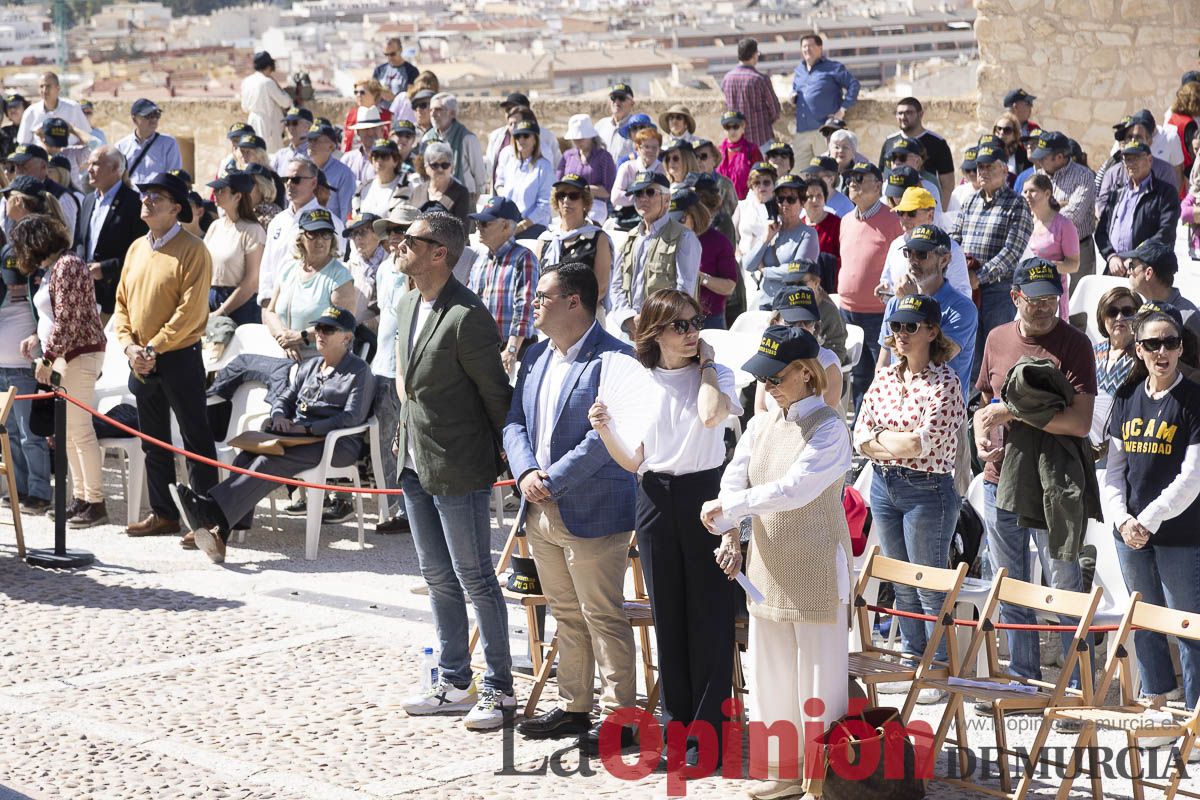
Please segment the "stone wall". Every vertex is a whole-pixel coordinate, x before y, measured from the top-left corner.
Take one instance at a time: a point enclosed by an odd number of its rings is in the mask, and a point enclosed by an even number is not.
[[[194,165],[186,165],[188,148],[185,144],[185,166],[194,166],[196,177],[209,180],[230,148],[224,133],[233,122],[246,119],[238,101],[230,100],[176,99],[163,103],[164,113],[160,128],[165,133],[192,139],[194,146]],[[926,121],[929,127],[948,137],[956,156],[979,136],[976,104],[971,100],[939,100],[926,104]],[[876,159],[883,140],[894,131],[894,102],[863,97],[848,116],[849,126],[860,136],[860,148],[869,158]],[[586,112],[597,120],[609,112],[607,102],[565,99],[540,101],[534,105],[541,120],[561,135],[570,116]],[[699,134],[719,142],[723,135],[717,121],[725,106],[719,95],[692,95],[684,100],[697,120]],[[460,119],[482,138],[505,120],[496,101],[464,100],[460,104]],[[97,100],[95,120],[113,142],[129,131],[129,100]],[[347,101],[320,100],[311,104],[314,114],[332,119],[340,125],[348,108]],[[638,110],[650,114],[656,120],[675,100],[652,100],[639,103]],[[785,107],[783,117],[776,127],[778,133],[784,133],[784,122],[791,121],[794,111]]]
[[[978,74],[980,127],[988,128],[1001,110],[1003,94],[1019,85],[1037,96],[1033,118],[1046,128],[1062,130],[1082,143],[1094,167],[1105,159],[1113,143],[1111,126],[1126,114],[1148,107],[1158,120],[1174,99],[1181,74],[1196,67],[1197,46],[1200,42],[1200,20],[1196,0],[975,0],[977,12],[976,29],[981,63]]]

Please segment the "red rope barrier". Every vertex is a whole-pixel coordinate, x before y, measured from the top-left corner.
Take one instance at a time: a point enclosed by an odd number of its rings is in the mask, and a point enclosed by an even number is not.
[[[993,624],[995,629],[1002,630],[1072,632],[1076,631],[1076,626],[1062,625],[1042,625],[1007,623],[998,622]],[[937,617],[929,615],[873,605],[867,605],[868,610],[895,616],[916,619],[928,622],[937,622]],[[1113,632],[1118,630],[1120,626],[1112,625],[1105,626],[1093,626],[1088,628],[1089,633]],[[967,620],[954,618],[951,623],[956,626],[978,627],[978,620]]]
[[[54,398],[54,392],[46,392],[44,393],[39,393],[23,395],[15,395],[14,400],[33,400]]]
[[[53,397],[60,393],[62,397],[95,417],[104,421],[116,428],[170,452],[216,468],[284,485],[328,491],[367,494],[402,495],[403,491],[398,489],[359,487],[310,483],[294,479],[264,474],[230,464],[226,464],[191,452],[150,436],[109,417],[63,391],[34,395],[18,396],[17,399],[39,399]],[[511,486],[515,484],[515,480],[510,479],[496,482],[492,486]]]

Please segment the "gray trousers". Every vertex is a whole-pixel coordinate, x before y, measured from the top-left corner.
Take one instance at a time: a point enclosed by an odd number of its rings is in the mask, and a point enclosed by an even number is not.
[[[252,524],[254,507],[280,484],[263,479],[235,473],[209,490],[208,494],[219,506],[228,524],[221,529],[222,538],[228,539],[229,529],[240,523],[244,528]],[[282,456],[271,456],[240,452],[234,460],[233,465],[269,475],[289,478],[320,463],[325,443],[313,443],[287,448]],[[340,439],[336,445],[332,462],[334,466],[349,466],[357,460],[362,442],[358,437]]]

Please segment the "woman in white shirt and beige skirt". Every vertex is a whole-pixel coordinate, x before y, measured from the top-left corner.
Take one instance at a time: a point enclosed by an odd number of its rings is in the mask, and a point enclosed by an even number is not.
[[[799,328],[771,326],[764,332],[758,351],[742,368],[766,384],[779,409],[753,416],[722,479],[720,495],[703,508],[703,523],[712,533],[722,533],[747,515],[753,519],[753,533],[747,557],[747,577],[764,599],[750,604],[749,652],[753,661],[752,717],[770,727],[778,723],[794,726],[798,747],[783,750],[780,738],[772,737],[766,759],[769,779],[750,788],[750,796],[762,799],[822,795],[822,764],[805,765],[806,725],[821,733],[848,711],[848,633],[851,593],[851,547],[842,500],[843,481],[851,461],[850,436],[845,424],[822,398],[826,373],[817,359],[820,347],[813,335]]]
[[[715,735],[715,742],[703,734],[691,737],[684,755],[688,764],[713,763],[702,750],[715,746],[715,763],[719,765],[723,748],[724,702],[731,697],[735,616],[741,592],[733,580],[741,566],[738,530],[726,532],[714,558],[713,541],[700,522],[701,503],[717,496],[725,453],[723,421],[729,416],[742,414],[732,370],[713,361],[712,349],[698,338],[705,319],[695,298],[676,290],[666,288],[652,294],[641,309],[635,344],[637,357],[659,391],[657,415],[633,454],[628,452],[610,427],[608,408],[598,400],[588,416],[616,463],[641,477],[637,503],[637,540],[652,606],[664,708],[667,721],[705,724]]]

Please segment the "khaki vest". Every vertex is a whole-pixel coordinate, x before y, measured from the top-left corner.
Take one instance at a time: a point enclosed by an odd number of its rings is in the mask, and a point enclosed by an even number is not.
[[[677,285],[677,270],[676,255],[680,238],[687,229],[681,223],[669,219],[649,245],[641,273],[643,285],[642,301],[655,291],[662,289],[674,289]],[[621,285],[626,295],[632,301],[637,245],[646,235],[640,233],[627,237],[620,255]]]
[[[848,572],[854,563],[842,498],[843,480],[835,481],[806,506],[753,516],[753,534],[747,558],[747,577],[765,597],[764,603],[750,603],[750,613],[757,617],[779,622],[808,623],[836,623],[839,603],[836,566],[838,546],[843,549]],[[781,478],[802,453],[812,432],[829,419],[837,419],[836,413],[828,407],[823,407],[796,422],[789,422],[779,408],[771,412],[766,424],[757,434],[748,469],[749,486],[768,484]],[[852,576],[846,575],[848,585],[853,586]]]

